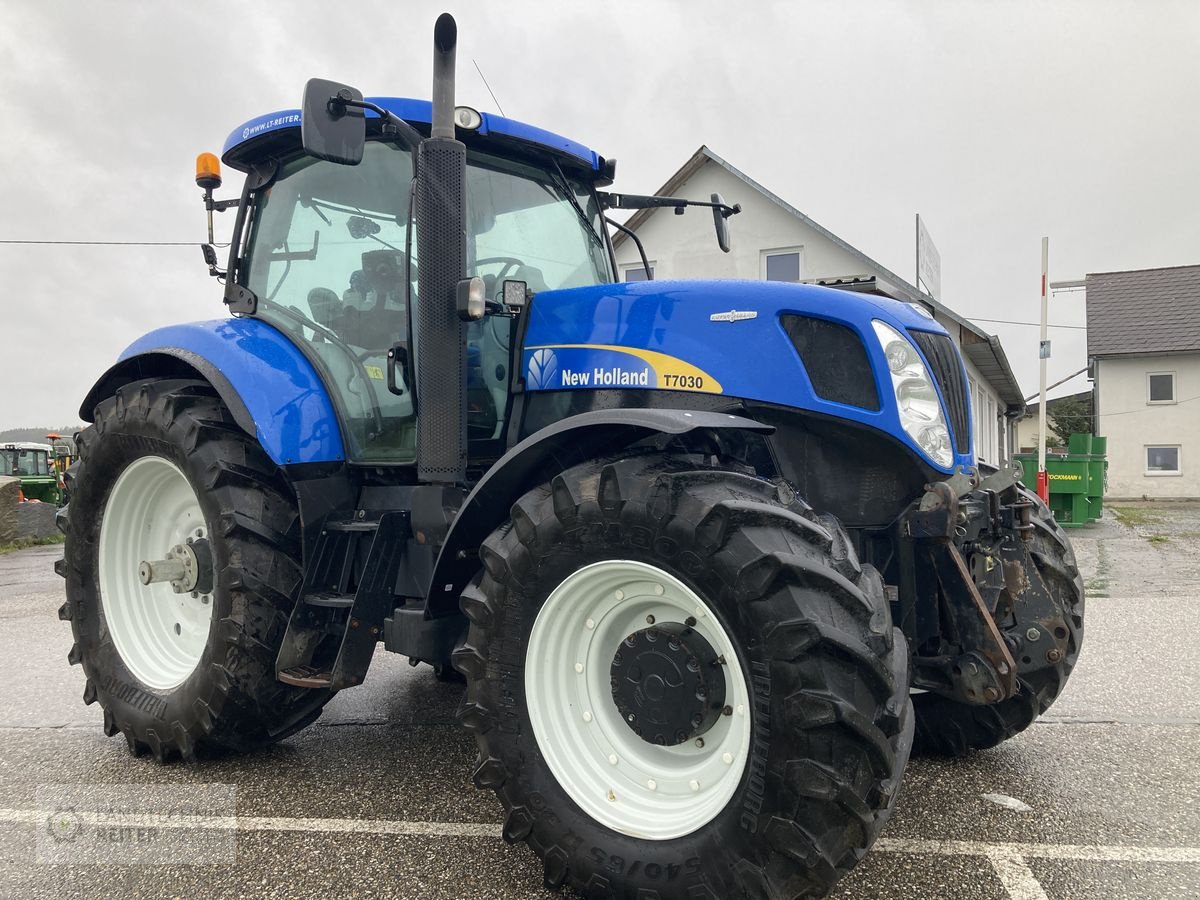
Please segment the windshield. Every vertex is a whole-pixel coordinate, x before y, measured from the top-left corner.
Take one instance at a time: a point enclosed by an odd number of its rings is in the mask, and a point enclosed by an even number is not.
[[[48,453],[43,450],[17,449],[0,449],[0,474],[4,474],[16,476],[46,476],[50,475]]]
[[[396,393],[387,386],[387,352],[398,343],[411,352],[405,282],[407,274],[415,302],[421,253],[408,229],[413,155],[403,146],[371,140],[359,165],[348,167],[301,156],[283,165],[274,184],[259,195],[247,249],[246,283],[259,299],[258,315],[292,334],[317,364],[342,416],[349,458],[364,462],[411,462],[415,457],[415,424],[412,400],[401,366],[396,368]],[[584,183],[571,180],[557,166],[520,162],[472,150],[467,153],[466,211],[468,272],[483,277],[489,297],[500,297],[503,280],[524,280],[534,292],[613,281],[594,192]],[[468,437],[475,442],[502,436],[507,408],[513,319],[491,316],[468,327]],[[412,239],[412,267],[406,271],[406,242]]]

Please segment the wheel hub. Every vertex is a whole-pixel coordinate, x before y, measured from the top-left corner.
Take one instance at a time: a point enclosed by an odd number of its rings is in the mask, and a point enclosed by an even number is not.
[[[649,626],[626,637],[614,655],[610,668],[612,695],[624,722],[644,741],[661,746],[678,745],[706,733],[720,717],[725,704],[726,687],[722,667],[724,660],[704,637],[687,624],[668,622]]]
[[[176,545],[169,550],[164,559],[141,561],[138,567],[138,578],[143,585],[164,582],[169,583],[175,593],[210,593],[213,583],[211,550],[208,541],[201,537],[203,531],[198,530],[195,535],[188,537],[186,543]]]

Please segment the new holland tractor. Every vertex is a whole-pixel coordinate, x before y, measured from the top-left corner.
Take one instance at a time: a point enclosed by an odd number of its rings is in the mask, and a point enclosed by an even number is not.
[[[474,783],[499,795],[505,840],[525,843],[543,860],[545,884],[608,898],[818,897],[863,857],[894,809],[911,749],[951,755],[993,746],[1026,728],[1060,693],[1081,648],[1083,593],[1071,547],[1044,505],[1018,481],[1019,470],[976,466],[964,363],[949,335],[921,306],[813,286],[745,281],[618,281],[606,210],[702,207],[727,250],[730,207],[718,196],[700,200],[610,193],[616,163],[551,132],[454,104],[455,21],[436,21],[432,102],[364,95],[337,82],[310,80],[301,109],[270,113],[234,130],[222,161],[246,176],[238,199],[217,200],[218,160],[202,154],[198,177],[210,213],[236,211],[227,265],[204,245],[230,317],[157,329],[134,342],[88,392],[63,527],[71,663],[83,665],[86,703],[101,704],[106,733],[161,761],[262,747],[307,727],[336,693],[362,683],[378,645],[467,684],[458,717],[479,745]]]

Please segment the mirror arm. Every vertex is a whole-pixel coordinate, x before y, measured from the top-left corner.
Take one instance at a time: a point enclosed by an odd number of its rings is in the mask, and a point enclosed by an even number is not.
[[[415,149],[424,138],[414,127],[388,110],[370,101],[344,98],[336,95],[330,98],[329,102],[332,107],[352,107],[371,111],[377,114],[383,123],[394,128],[402,136],[403,140],[411,149]]]
[[[654,276],[641,241],[634,231],[606,216],[603,220],[632,239],[639,253],[648,281],[652,281]]]
[[[604,208],[619,209],[673,208],[680,214],[688,206],[715,208],[719,209],[723,217],[727,218],[741,212],[741,204],[730,205],[722,203],[649,195],[620,194],[609,192],[597,192]]]

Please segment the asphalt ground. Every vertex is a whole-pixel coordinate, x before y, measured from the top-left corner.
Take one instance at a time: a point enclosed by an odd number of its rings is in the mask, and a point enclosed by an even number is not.
[[[50,567],[62,548],[45,546],[0,557],[0,898],[35,897],[542,897],[540,865],[524,846],[509,847],[499,839],[499,803],[469,783],[475,747],[452,719],[461,688],[437,682],[427,667],[412,669],[400,658],[380,652],[364,685],[337,696],[317,724],[268,751],[169,767],[129,756],[122,739],[103,736],[99,706],[82,704],[83,674],[66,663],[70,628],[55,616],[64,591]],[[1120,515],[1072,533],[1089,589],[1086,642],[1082,658],[1064,695],[1043,719],[1006,745],[956,761],[912,761],[897,812],[873,851],[835,893],[838,898],[1143,898],[1200,896],[1200,504],[1117,504]],[[225,784],[236,792],[235,807],[202,810],[184,821],[146,813],[70,814],[70,829],[105,827],[115,841],[183,833],[169,864],[44,863],[64,809],[47,802],[47,786],[119,785],[132,796],[163,786],[175,797]],[[224,862],[198,865],[202,835],[226,839]]]

